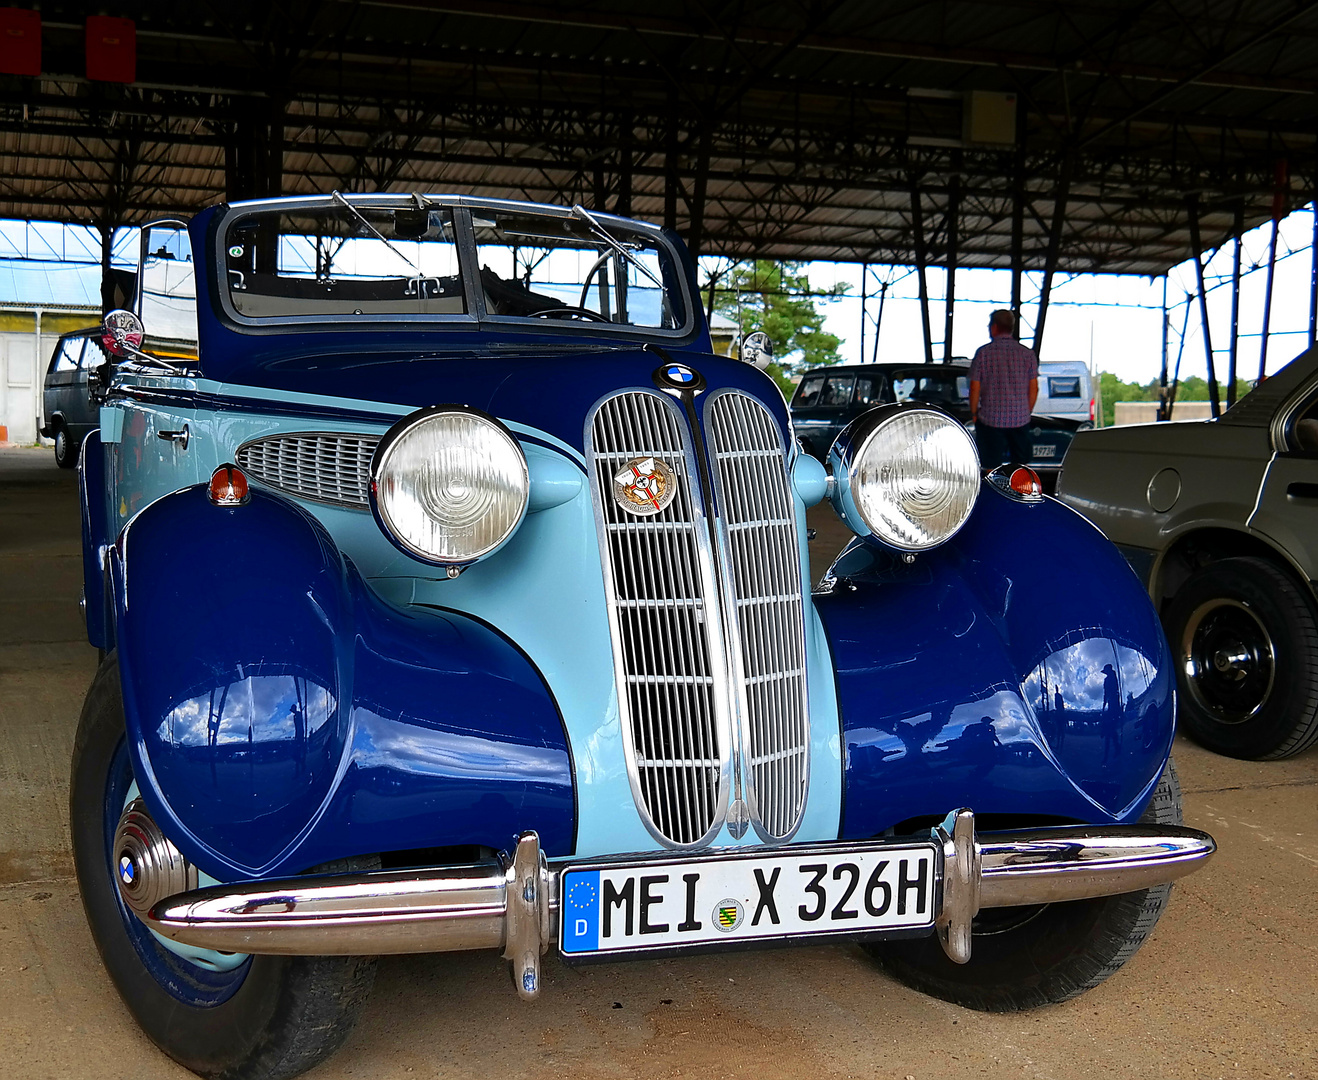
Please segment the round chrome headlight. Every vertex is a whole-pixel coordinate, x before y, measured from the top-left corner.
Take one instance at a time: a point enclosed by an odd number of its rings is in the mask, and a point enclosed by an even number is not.
[[[435,406],[405,418],[384,437],[376,451],[371,470],[371,502],[379,522],[397,546],[423,561],[452,566],[473,562],[500,547],[516,529],[525,514],[530,489],[527,462],[517,441],[498,420],[462,406]]]
[[[896,405],[878,409],[862,415],[839,436],[830,454],[836,484],[833,499],[840,516],[859,535],[870,536],[902,551],[919,551],[947,542],[963,525],[972,511],[980,486],[980,466],[973,440],[963,425],[941,412],[917,406]]]

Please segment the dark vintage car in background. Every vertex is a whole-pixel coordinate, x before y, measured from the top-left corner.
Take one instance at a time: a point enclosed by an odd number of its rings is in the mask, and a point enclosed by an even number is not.
[[[74,747],[70,800],[75,865],[88,920],[106,966],[137,1022],[164,1051],[205,1076],[283,1078],[312,1066],[343,1040],[370,987],[374,954],[485,949],[507,958],[521,996],[538,996],[545,952],[575,964],[787,943],[856,940],[897,979],[970,1008],[1015,1009],[1068,999],[1113,974],[1151,932],[1175,880],[1212,854],[1212,838],[1183,826],[1171,748],[1174,675],[1154,610],[1113,546],[1069,508],[982,471],[965,427],[914,400],[864,412],[832,442],[833,475],[797,448],[782,395],[764,372],[712,352],[692,262],[674,233],[591,211],[441,195],[337,195],[225,205],[143,230],[136,309],[107,315],[105,335],[119,359],[81,462],[86,630],[105,657],[88,694]],[[854,535],[815,594],[806,587],[806,508],[828,498]]]
[[[39,434],[53,440],[56,463],[63,468],[75,467],[82,440],[99,425],[98,409],[91,394],[97,378],[109,358],[101,343],[101,327],[95,327],[61,335],[56,344],[44,378],[43,399],[44,424]]]
[[[802,378],[790,403],[793,430],[808,453],[824,462],[834,439],[859,415],[879,405],[906,401],[936,406],[969,426],[970,422],[968,366],[960,363],[907,365],[880,363],[855,365],[836,365],[809,371]],[[1038,473],[1047,491],[1053,490],[1057,474],[1075,432],[1091,426],[1087,419],[1058,416],[1034,415],[1029,426],[1033,454],[1026,464]]]
[[[1069,454],[1060,487],[1060,499],[1091,519],[1119,546],[1162,614],[1179,682],[1179,719],[1183,730],[1210,749],[1236,757],[1270,759],[1291,756],[1318,743],[1318,453],[1318,350],[1307,351],[1265,381],[1215,420],[1130,425],[1080,434]]]

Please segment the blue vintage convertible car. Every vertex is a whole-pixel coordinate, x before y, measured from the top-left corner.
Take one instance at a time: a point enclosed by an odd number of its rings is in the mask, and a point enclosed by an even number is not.
[[[118,360],[81,458],[87,632],[104,654],[78,729],[70,801],[76,864],[87,916],[109,972],[140,1024],[165,1052],[204,1076],[287,1077],[313,1065],[341,1042],[369,989],[377,953],[497,949],[523,998],[538,995],[545,952],[579,963],[758,945],[856,940],[895,977],[954,1002],[999,1011],[1064,1000],[1111,975],[1150,932],[1175,880],[1212,854],[1212,838],[1183,826],[1171,750],[1174,678],[1159,622],[1139,582],[1096,529],[1040,492],[1029,470],[1005,467],[984,478],[965,429],[934,406],[895,405],[865,413],[835,441],[826,468],[795,445],[782,395],[755,367],[712,354],[692,263],[677,238],[654,227],[587,211],[452,196],[332,196],[232,204],[144,229],[135,308],[108,315],[103,338]],[[806,508],[827,498],[856,536],[813,594],[806,579]]]

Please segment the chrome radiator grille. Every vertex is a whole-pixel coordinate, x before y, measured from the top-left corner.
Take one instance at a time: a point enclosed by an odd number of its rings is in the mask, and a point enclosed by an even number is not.
[[[589,446],[618,680],[621,717],[628,741],[633,793],[652,830],[675,845],[693,845],[708,840],[721,824],[727,724],[717,634],[710,645],[711,616],[707,602],[707,545],[694,503],[683,422],[667,400],[653,393],[627,392],[604,401],[591,421]],[[641,517],[622,509],[613,496],[614,476],[631,461],[651,457],[666,463],[675,476],[676,495],[659,513]]]
[[[380,436],[331,433],[299,433],[266,437],[244,444],[236,452],[236,464],[258,482],[303,499],[352,508],[367,508],[370,462],[379,442]]]
[[[734,646],[734,671],[741,694],[744,766],[752,817],[766,836],[782,840],[796,831],[806,802],[809,735],[806,694],[802,581],[793,503],[779,430],[770,413],[758,402],[744,394],[728,392],[715,396],[707,407],[706,423],[716,464],[715,481],[728,568],[725,594],[728,605],[735,604],[740,642]]]

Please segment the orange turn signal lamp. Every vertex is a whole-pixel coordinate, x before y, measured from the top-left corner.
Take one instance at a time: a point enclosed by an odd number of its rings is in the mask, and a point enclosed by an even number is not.
[[[1011,473],[1009,484],[1013,491],[1022,496],[1042,496],[1043,490],[1040,478],[1033,470],[1026,466],[1017,466]]]
[[[250,491],[248,481],[242,470],[232,463],[226,463],[217,468],[210,479],[208,492],[210,500],[214,505],[222,507],[235,507],[245,505],[250,501]]]
[[[989,483],[1005,494],[1020,501],[1033,502],[1041,501],[1044,495],[1042,483],[1037,473],[1026,465],[1004,464],[990,471],[986,478]]]

